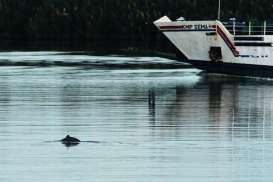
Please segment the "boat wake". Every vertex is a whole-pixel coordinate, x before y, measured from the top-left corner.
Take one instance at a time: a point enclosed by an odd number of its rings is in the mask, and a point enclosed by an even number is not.
[[[25,66],[48,67],[58,66],[71,67],[78,67],[103,68],[116,69],[114,68],[123,69],[159,69],[165,69],[190,68],[192,66],[177,61],[158,57],[129,57],[120,55],[116,55],[98,56],[90,55],[85,52],[0,52],[0,66]]]

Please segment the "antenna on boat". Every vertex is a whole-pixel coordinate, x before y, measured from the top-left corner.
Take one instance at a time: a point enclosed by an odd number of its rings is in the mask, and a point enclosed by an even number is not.
[[[220,22],[221,16],[221,0],[219,0],[218,5],[218,19]]]

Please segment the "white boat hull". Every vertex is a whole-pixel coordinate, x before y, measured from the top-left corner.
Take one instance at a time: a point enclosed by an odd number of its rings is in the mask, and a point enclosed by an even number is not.
[[[222,73],[240,75],[271,77],[273,76],[273,49],[272,45],[273,39],[273,35],[247,36],[240,36],[236,42],[236,37],[230,33],[222,23],[218,21],[177,21],[173,22],[168,17],[164,17],[154,22],[154,23],[158,28],[176,47],[186,59],[181,61],[189,62],[200,69],[218,73]],[[214,48],[220,49],[221,53],[218,59],[213,59],[210,52]]]

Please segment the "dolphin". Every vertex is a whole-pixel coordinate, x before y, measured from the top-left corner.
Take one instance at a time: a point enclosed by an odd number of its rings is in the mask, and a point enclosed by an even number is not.
[[[72,137],[69,135],[66,136],[66,137],[60,140],[62,143],[68,147],[78,145],[81,141],[78,139],[74,137]]]

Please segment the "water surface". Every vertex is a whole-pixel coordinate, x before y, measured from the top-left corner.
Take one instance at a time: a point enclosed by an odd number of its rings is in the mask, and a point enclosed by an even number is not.
[[[0,136],[1,140],[0,153],[0,180],[13,182],[24,181],[72,181],[115,181],[119,182],[138,181],[250,181],[272,181],[273,148],[273,130],[272,121],[273,81],[269,80],[216,75],[203,73],[196,69],[184,69],[183,65],[174,61],[156,57],[94,56],[85,53],[49,52],[1,52],[0,57],[2,64],[0,75]],[[98,141],[99,143],[84,142],[76,146],[68,148],[56,141],[68,134],[73,135],[84,141]]]

